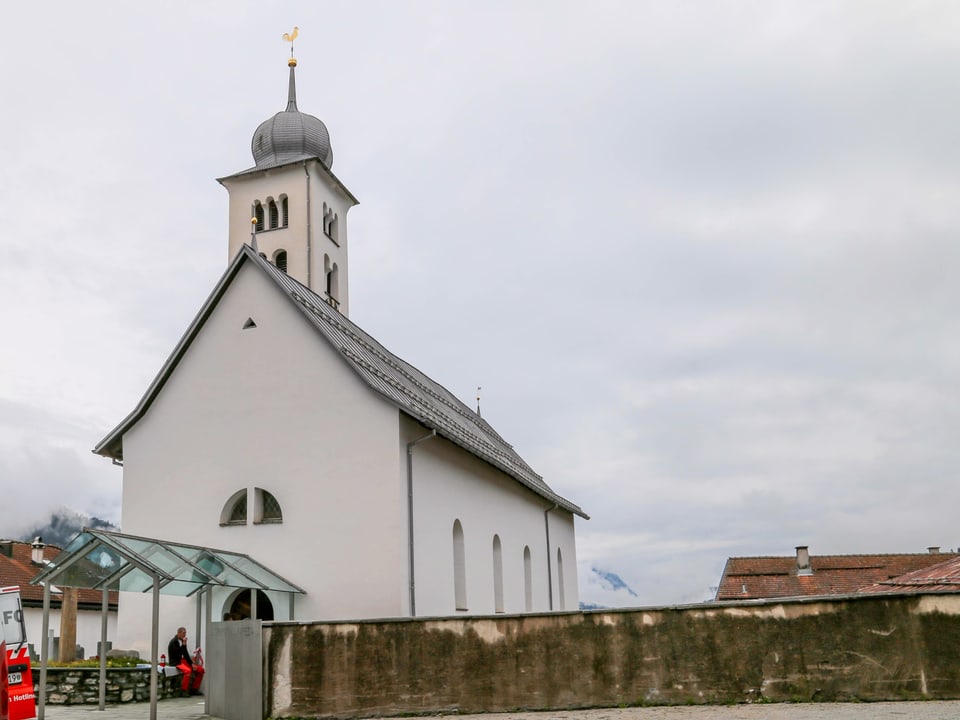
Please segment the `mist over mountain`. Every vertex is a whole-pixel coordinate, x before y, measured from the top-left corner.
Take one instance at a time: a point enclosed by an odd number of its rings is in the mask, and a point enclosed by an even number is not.
[[[78,512],[66,507],[61,507],[52,512],[48,520],[37,524],[18,538],[28,542],[39,536],[44,543],[64,547],[85,527],[96,529],[115,531],[120,529],[105,520]]]
[[[632,590],[627,583],[622,580],[619,575],[613,572],[602,570],[595,567],[590,569],[599,577],[601,585],[605,588],[614,592],[622,590],[628,593],[630,596],[637,597],[637,593]]]
[[[585,610],[615,608],[636,606],[638,595],[628,583],[622,579],[618,573],[594,565],[584,579],[580,589],[580,608]]]

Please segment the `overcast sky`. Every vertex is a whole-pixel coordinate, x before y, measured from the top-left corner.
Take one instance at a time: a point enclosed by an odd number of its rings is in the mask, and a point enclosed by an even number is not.
[[[349,215],[351,319],[472,405],[481,385],[483,414],[557,492],[581,505],[593,518],[577,525],[582,601],[645,605],[706,600],[730,555],[786,555],[804,543],[813,553],[922,552],[929,545],[957,547],[960,335],[955,317],[960,306],[960,2],[602,2],[223,2],[53,2],[9,5],[1,32],[0,317],[0,535],[16,535],[60,504],[119,523],[121,471],[89,450],[132,409],[227,265],[227,192],[213,179],[251,166],[250,139],[258,123],[285,107],[288,47],[279,37],[298,24],[298,103],[330,130],[335,172],[361,202]],[[617,572],[638,595],[606,592],[589,568]]]

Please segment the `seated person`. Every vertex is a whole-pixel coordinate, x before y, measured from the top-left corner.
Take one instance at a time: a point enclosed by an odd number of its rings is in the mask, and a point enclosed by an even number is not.
[[[182,672],[181,696],[200,694],[199,690],[204,674],[204,667],[193,664],[187,645],[186,628],[180,627],[168,646],[168,663]]]

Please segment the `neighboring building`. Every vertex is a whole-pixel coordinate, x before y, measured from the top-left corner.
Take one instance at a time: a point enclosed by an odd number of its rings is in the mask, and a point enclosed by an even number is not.
[[[853,594],[867,586],[941,563],[946,559],[960,558],[957,553],[940,553],[938,548],[929,548],[927,553],[911,554],[884,554],[811,556],[806,546],[798,546],[795,556],[757,557],[732,557],[728,559],[715,597],[717,601],[746,600],[846,594]]]
[[[54,558],[62,551],[59,547],[44,544],[38,540],[33,543],[11,540],[0,540],[0,587],[19,586],[28,642],[38,655],[41,647],[43,616],[43,588],[39,585],[31,585],[29,581],[39,573],[45,562]],[[102,612],[102,592],[93,590],[78,590],[77,643],[82,649],[86,658],[97,654],[101,634]],[[51,590],[49,626],[56,638],[60,635],[60,613],[62,592],[54,586]],[[113,637],[116,628],[117,612],[117,593],[111,592],[108,598],[108,638]]]
[[[297,111],[294,66],[291,59],[288,108],[262,123],[253,136],[254,167],[220,180],[230,193],[230,266],[134,411],[94,449],[124,466],[121,528],[126,533],[243,552],[307,591],[294,600],[257,593],[257,615],[266,619],[324,620],[573,610],[578,606],[574,516],[587,517],[577,505],[557,495],[479,414],[411,365],[391,353],[349,319],[346,215],[356,199],[332,173],[329,136],[321,121]],[[149,598],[126,593],[121,604],[117,647],[148,648]],[[214,591],[210,611],[213,618],[250,614],[250,593]],[[200,609],[165,598],[161,608],[161,628],[187,624]]]

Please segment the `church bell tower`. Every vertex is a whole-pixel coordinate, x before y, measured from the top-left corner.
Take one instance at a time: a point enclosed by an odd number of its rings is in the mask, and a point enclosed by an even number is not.
[[[292,42],[298,32],[283,37],[291,42],[287,104],[285,109],[262,122],[254,133],[251,144],[254,167],[217,179],[229,192],[229,259],[233,259],[244,243],[255,242],[257,250],[272,263],[312,290],[345,315],[349,313],[347,212],[359,202],[332,171],[333,153],[327,128],[321,120],[298,110],[295,77],[297,62],[293,55]]]

